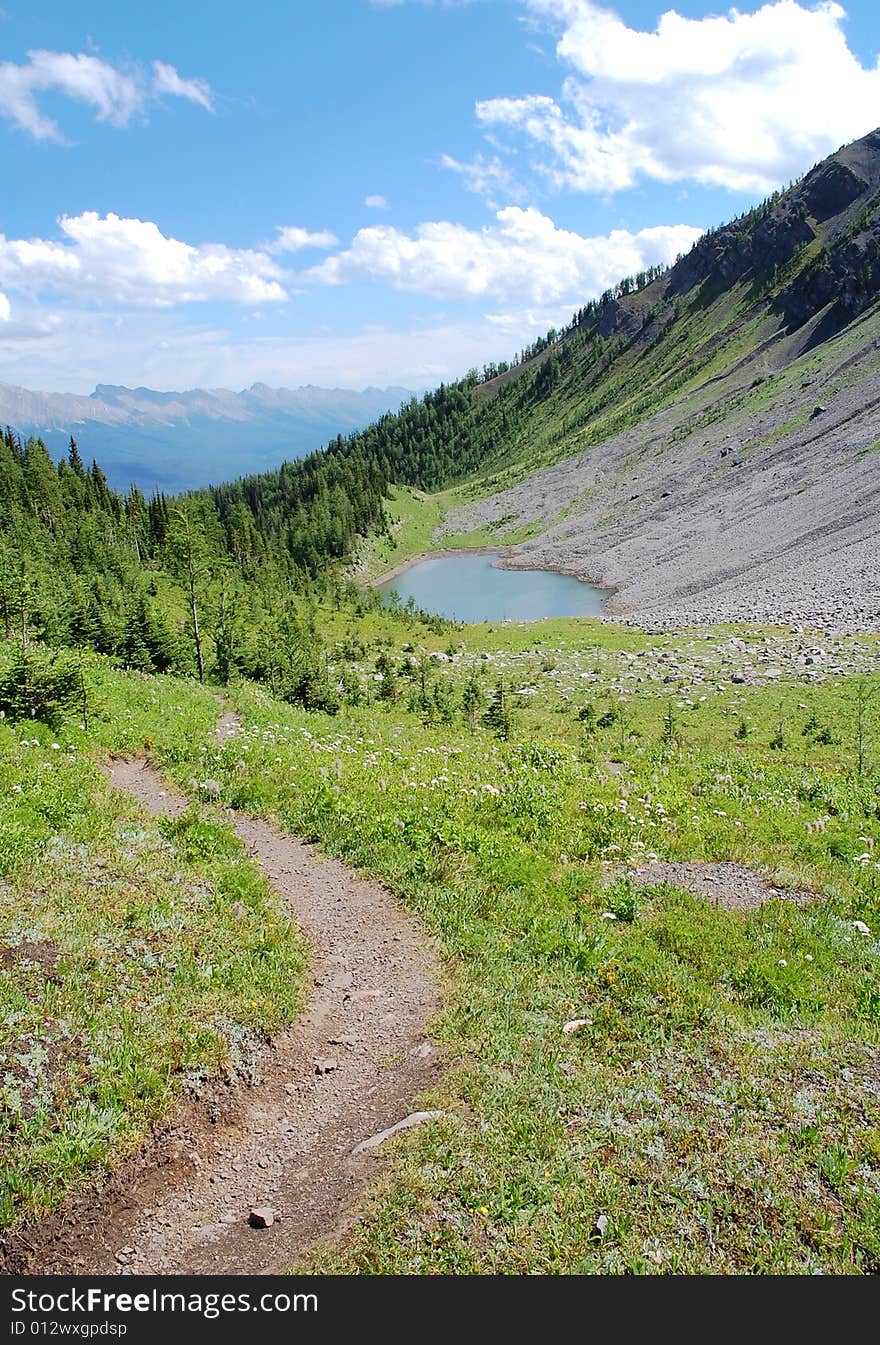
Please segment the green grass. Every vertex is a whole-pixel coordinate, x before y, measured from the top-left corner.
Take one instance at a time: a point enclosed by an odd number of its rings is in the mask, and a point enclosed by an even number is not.
[[[833,1273],[874,1271],[880,1264],[880,995],[880,802],[877,640],[831,640],[813,679],[798,659],[805,638],[784,632],[725,629],[647,635],[588,620],[464,628],[437,634],[378,612],[361,620],[325,612],[324,637],[361,641],[362,653],[349,657],[369,702],[330,716],[285,707],[252,686],[235,690],[246,733],[222,749],[210,737],[217,701],[184,683],[121,676],[96,659],[88,674],[100,715],[83,746],[148,749],[178,782],[216,777],[225,803],[265,815],[387,882],[422,919],[445,959],[447,1004],[431,1032],[445,1049],[449,1072],[425,1102],[446,1116],[392,1145],[390,1164],[341,1247],[314,1255],[319,1272],[394,1273]],[[63,1163],[50,1124],[20,1140],[21,1209],[54,1202],[86,1171],[105,1163],[198,1072],[224,1067],[238,1031],[258,1036],[295,1011],[302,954],[227,832],[209,812],[176,828],[135,821],[64,739],[4,729],[4,796],[15,810],[39,781],[53,802],[44,821],[32,802],[17,824],[53,883],[37,882],[35,861],[8,843],[9,920],[31,903],[16,936],[51,940],[66,950],[61,988],[26,972],[18,1041],[39,1042],[44,1023],[64,1020],[134,1072],[79,1074],[76,1052],[65,1065],[71,1119],[101,1103],[121,1120],[96,1140],[65,1140]],[[475,665],[487,689],[501,673],[517,700],[511,741],[407,711],[407,675],[399,705],[374,701],[373,658],[382,650],[397,664],[426,661],[453,701]],[[755,912],[729,912],[671,886],[638,890],[627,873],[652,854],[662,859],[739,861],[818,894],[811,906],[774,902]],[[253,887],[270,913],[270,950],[237,938],[224,876],[231,871]],[[156,911],[147,894],[160,887],[169,910],[174,966],[141,966]],[[116,995],[83,995],[98,946]],[[859,691],[868,700],[861,775],[854,727]],[[289,998],[251,1004],[251,985],[276,991],[286,973]],[[205,987],[191,972],[207,958],[223,983]],[[589,701],[599,722],[617,707],[607,727],[592,727],[579,715]],[[732,668],[749,667],[759,686],[732,684]],[[152,1005],[148,1025],[133,1032],[131,1009]],[[578,1034],[561,1032],[571,1018],[590,1020]],[[41,748],[18,747],[21,736],[40,737]]]
[[[431,495],[411,488],[394,486],[390,488],[390,498],[385,507],[390,523],[391,540],[377,535],[364,541],[355,562],[355,572],[359,582],[373,582],[398,565],[410,558],[437,545],[433,540],[434,532],[442,521],[454,492]]]
[[[428,1101],[448,1117],[397,1145],[394,1166],[342,1249],[316,1258],[318,1269],[368,1273],[693,1272],[847,1272],[877,1268],[879,1253],[880,1119],[875,1086],[880,1032],[877,939],[862,937],[852,921],[880,927],[880,872],[874,850],[880,794],[876,777],[852,772],[852,683],[726,689],[679,711],[677,744],[663,744],[667,699],[636,686],[626,698],[632,716],[624,739],[615,725],[585,740],[555,685],[567,657],[558,653],[542,703],[521,714],[515,742],[500,745],[482,731],[422,726],[400,710],[353,709],[334,720],[281,708],[257,693],[242,692],[248,752],[230,748],[211,763],[231,802],[272,816],[385,879],[422,915],[446,955],[452,994],[436,1030],[452,1064],[447,1080]],[[639,894],[625,878],[604,886],[614,872],[653,853],[662,858],[739,860],[820,894],[807,909],[779,902],[752,913],[726,912],[672,887]],[[574,1016],[592,1020],[583,1033],[566,1038],[561,1025]],[[817,742],[813,721],[839,742]],[[609,1222],[603,1238],[592,1231],[603,1213]],[[735,736],[743,716],[750,734]]]

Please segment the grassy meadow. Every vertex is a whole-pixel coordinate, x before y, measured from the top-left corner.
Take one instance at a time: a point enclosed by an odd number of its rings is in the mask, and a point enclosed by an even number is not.
[[[222,748],[212,739],[218,699],[187,682],[119,673],[97,657],[88,661],[90,726],[3,725],[0,771],[3,945],[52,944],[55,962],[21,961],[3,972],[4,1011],[14,1064],[3,1083],[5,1142],[14,1156],[2,1210],[7,1222],[59,1203],[67,1190],[107,1165],[183,1092],[216,1069],[245,1069],[264,1035],[297,1011],[305,953],[212,804],[199,804],[178,824],[153,823],[110,793],[94,762],[106,751],[146,751],[183,789],[214,778],[223,803],[269,817],[387,882],[422,918],[445,963],[446,1006],[433,1030],[450,1068],[427,1104],[446,1115],[394,1143],[390,1164],[342,1245],[313,1255],[318,1271],[368,1273],[870,1272],[880,1268],[880,691],[876,641],[733,629],[648,634],[589,620],[429,630],[413,618],[323,610],[320,628],[345,696],[336,715],[294,709],[248,683],[229,689],[245,732]],[[817,895],[809,906],[775,900],[757,910],[730,911],[672,886],[640,888],[631,872],[651,860],[733,860]],[[500,685],[507,717],[486,727]]]

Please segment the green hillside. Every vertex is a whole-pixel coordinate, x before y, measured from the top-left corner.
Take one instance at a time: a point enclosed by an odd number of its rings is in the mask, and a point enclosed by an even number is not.
[[[454,485],[434,501],[409,501],[404,520],[426,518],[413,536],[420,541],[435,508],[452,519],[431,538],[447,546],[497,542],[512,546],[546,530],[579,503],[577,483],[560,485],[557,512],[529,520],[504,492],[543,469],[576,456],[589,458],[595,449],[671,410],[676,421],[647,471],[658,482],[675,441],[713,425],[739,439],[743,412],[784,405],[803,378],[821,387],[825,369],[832,380],[848,359],[854,389],[860,374],[851,368],[858,352],[874,348],[877,326],[860,329],[859,318],[875,315],[880,276],[880,134],[875,133],[826,160],[792,188],[769,199],[727,227],[708,233],[670,271],[631,277],[577,313],[564,333],[553,332],[510,368],[474,383],[465,450],[458,449],[447,472],[424,474],[408,459],[402,470],[389,460],[389,479],[428,489]],[[635,441],[609,454],[601,469],[620,476],[617,507],[625,507],[634,457],[644,457]],[[376,551],[391,564],[416,551],[402,536],[394,548],[379,538],[361,553],[361,566],[368,574],[380,567]],[[490,495],[499,501],[484,524],[461,506]],[[866,385],[864,400],[872,405],[875,389],[866,382],[877,371],[875,359],[861,376]],[[845,357],[837,349],[850,327],[853,331]],[[796,427],[780,416],[781,434]],[[816,397],[803,410],[806,421]]]

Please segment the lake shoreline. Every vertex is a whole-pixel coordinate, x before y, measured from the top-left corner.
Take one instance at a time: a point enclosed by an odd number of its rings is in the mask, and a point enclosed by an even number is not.
[[[531,565],[521,563],[521,557],[516,554],[516,547],[489,546],[437,548],[411,556],[369,583],[369,587],[393,591],[394,580],[429,561],[468,560],[481,557],[488,560],[488,569],[501,573],[541,576],[549,581],[562,579],[571,581],[589,591],[593,600],[598,599],[598,610],[547,611],[541,615],[466,617],[453,616],[441,608],[435,614],[470,624],[495,620],[522,621],[539,621],[568,615],[573,618],[615,620],[613,614],[607,610],[607,605],[614,598],[615,590],[597,586],[571,570],[559,566]],[[436,611],[435,607],[428,602],[416,598],[417,605],[425,611]]]
[[[512,549],[498,546],[441,548],[419,553],[412,556],[367,582],[367,587],[378,588],[394,579],[424,561],[470,555],[486,555],[501,554]],[[534,567],[498,566],[497,568],[529,568],[549,572],[545,566]]]

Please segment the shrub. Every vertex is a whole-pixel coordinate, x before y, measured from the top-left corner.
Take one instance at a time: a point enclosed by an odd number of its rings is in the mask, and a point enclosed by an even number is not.
[[[0,674],[0,712],[11,720],[36,719],[54,726],[82,700],[83,688],[80,668],[67,656],[28,649],[18,652],[12,665]]]

